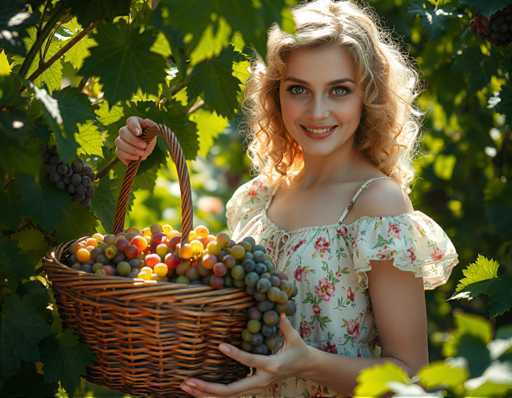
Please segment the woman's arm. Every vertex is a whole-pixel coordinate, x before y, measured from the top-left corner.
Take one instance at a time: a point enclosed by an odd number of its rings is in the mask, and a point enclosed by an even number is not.
[[[304,363],[300,376],[326,386],[342,394],[351,394],[356,384],[357,375],[364,369],[377,363],[392,362],[400,366],[412,377],[420,368],[428,363],[428,346],[426,329],[427,325],[425,301],[422,279],[415,277],[412,273],[401,271],[394,267],[391,261],[374,261],[372,265],[372,271],[368,271],[369,289],[373,311],[380,340],[383,349],[381,358],[352,358],[324,352],[309,346],[309,357]]]

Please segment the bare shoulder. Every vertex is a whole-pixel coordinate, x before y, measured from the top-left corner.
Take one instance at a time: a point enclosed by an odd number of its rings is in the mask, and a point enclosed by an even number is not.
[[[349,218],[353,220],[365,216],[393,216],[413,211],[413,206],[408,196],[401,188],[398,182],[390,178],[386,178],[370,182],[360,194],[355,203],[350,213]]]

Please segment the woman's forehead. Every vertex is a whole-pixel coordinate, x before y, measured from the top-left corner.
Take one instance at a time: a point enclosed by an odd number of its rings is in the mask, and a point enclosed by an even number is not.
[[[316,82],[329,82],[341,79],[351,79],[355,81],[357,72],[354,61],[350,52],[347,48],[333,44],[315,47],[307,47],[295,49],[290,52],[287,58],[284,78],[292,77],[302,80]]]

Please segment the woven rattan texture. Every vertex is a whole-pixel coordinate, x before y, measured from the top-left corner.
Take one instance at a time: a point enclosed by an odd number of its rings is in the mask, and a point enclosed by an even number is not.
[[[178,387],[185,377],[196,376],[206,380],[227,383],[242,378],[248,373],[248,369],[223,355],[218,349],[220,342],[241,345],[240,334],[246,324],[246,309],[255,304],[253,298],[238,289],[215,290],[206,286],[193,286],[116,277],[103,277],[69,268],[60,261],[74,241],[59,246],[44,259],[45,268],[52,284],[60,315],[65,326],[72,328],[95,353],[97,361],[88,369],[87,380],[110,388],[136,395],[152,395],[156,397],[178,397],[187,395]]]

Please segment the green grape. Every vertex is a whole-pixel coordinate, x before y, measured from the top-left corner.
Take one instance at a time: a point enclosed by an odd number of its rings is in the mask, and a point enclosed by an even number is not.
[[[251,343],[252,339],[252,334],[248,329],[244,329],[241,334],[243,341],[250,343]]]
[[[251,333],[255,334],[261,331],[261,323],[260,321],[255,319],[251,319],[247,324],[247,328]]]
[[[265,342],[269,350],[273,353],[277,352],[280,348],[283,342],[281,337],[279,336],[271,336],[273,337],[268,337]]]
[[[185,275],[187,271],[190,267],[190,265],[188,262],[184,261],[183,260],[176,268],[176,274],[180,276],[185,276]]]
[[[235,244],[237,245],[232,246],[230,250],[230,254],[237,260],[240,260],[244,258],[245,254],[245,248],[241,245]]]
[[[294,289],[293,288],[293,283],[290,281],[284,280],[286,281],[282,281],[281,284],[280,289],[285,292],[288,298],[291,298],[293,294]]]
[[[282,304],[287,303],[288,299],[288,295],[284,291],[280,291],[278,295],[276,297],[276,301],[274,301],[278,304]]]
[[[117,273],[122,276],[128,276],[132,270],[130,265],[129,263],[125,261],[122,261],[118,263],[116,267]]]
[[[267,295],[268,299],[273,302],[277,303],[278,301],[278,295],[279,297],[281,290],[277,287],[273,286],[268,290]]]
[[[240,280],[238,281],[243,281],[245,277],[245,273],[244,268],[240,265],[235,265],[231,270],[231,275],[232,277],[235,281]]]
[[[190,284],[190,283],[187,277],[183,275],[179,275],[176,279],[176,283],[181,284]]]

